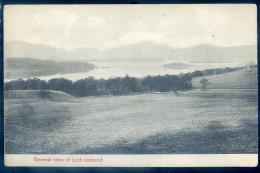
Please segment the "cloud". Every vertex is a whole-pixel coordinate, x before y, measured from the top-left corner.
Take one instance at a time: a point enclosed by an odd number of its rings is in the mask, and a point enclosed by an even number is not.
[[[89,26],[96,27],[97,26],[104,25],[106,23],[105,19],[104,19],[91,15],[92,16],[88,17],[86,25]]]
[[[199,44],[212,44],[222,46],[235,46],[249,44],[256,44],[256,13],[249,12],[243,13],[240,11],[226,10],[222,11],[216,8],[212,8],[210,5],[211,8],[199,8],[189,9],[189,13],[184,13],[187,9],[180,10],[167,15],[167,18],[163,18],[158,24],[158,28],[167,36],[167,41],[171,46],[176,47],[184,47],[193,46]]]
[[[255,6],[246,5],[162,5],[126,6],[122,5],[118,6],[80,6],[19,6],[11,6],[5,9],[5,16],[9,16],[5,22],[5,41],[16,39],[38,44],[45,44],[56,47],[70,50],[79,47],[87,47],[101,49],[106,49],[119,46],[126,44],[133,44],[145,40],[153,41],[157,43],[166,44],[175,48],[193,46],[199,44],[213,44],[221,46],[234,46],[250,44],[257,44],[256,19],[256,10]]]
[[[79,17],[77,14],[64,9],[57,8],[50,10],[46,13],[36,13],[32,15],[30,19],[25,22],[19,24],[20,26],[13,31],[15,39],[23,40],[35,44],[44,44],[58,48],[70,50],[74,49],[83,45],[92,45],[88,42],[90,41],[93,43],[98,37],[97,35],[99,30],[104,26],[109,29],[108,25],[105,19],[100,18],[93,15],[89,15],[88,17]]]
[[[47,44],[51,46],[60,47],[59,45],[62,43],[66,42],[70,36],[71,29],[77,17],[74,13],[70,13],[66,10],[54,9],[55,10],[50,10],[49,13],[45,14],[37,14],[33,15],[31,20],[24,24],[27,25],[24,29],[23,32],[17,33],[20,35],[17,37],[26,37],[22,39],[24,40],[33,43],[40,43]]]

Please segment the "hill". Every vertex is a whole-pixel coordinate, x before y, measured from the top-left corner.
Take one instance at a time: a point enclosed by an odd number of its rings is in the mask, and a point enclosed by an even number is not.
[[[17,58],[24,57],[30,58],[45,59],[54,59],[58,60],[66,58],[70,58],[70,55],[68,51],[61,49],[53,48],[49,46],[41,44],[32,44],[25,42],[17,40],[13,41],[11,41],[4,44],[4,56],[7,57],[13,57]]]
[[[222,47],[205,44],[192,47],[185,48],[175,49],[167,45],[159,44],[149,41],[143,41],[139,43],[135,44],[130,44],[115,48],[103,51],[81,47],[76,49],[72,51],[68,51],[61,49],[53,48],[49,46],[43,45],[40,44],[36,45],[21,41],[15,41],[5,42],[5,58],[21,57],[25,57],[37,59],[68,60],[74,60],[101,61],[133,61],[131,62],[140,61],[154,61],[156,62],[163,61],[198,62],[208,63],[217,62],[239,62],[237,63],[246,62],[256,62],[257,58],[257,49],[256,45],[243,46],[233,47]]]
[[[190,67],[188,66],[192,66],[190,64],[180,63],[171,63],[169,64],[165,64],[164,66],[165,68],[180,69],[184,69]]]
[[[10,41],[4,44],[5,48],[4,53],[5,58],[19,58],[23,57],[37,59],[49,59],[58,61],[62,60],[66,60],[85,59],[90,59],[97,55],[99,51],[94,49],[82,48],[75,49],[74,51],[67,51],[63,49],[54,48],[46,45],[40,44],[31,44],[23,41],[17,40],[13,40],[15,41]]]
[[[141,61],[144,62],[149,61],[147,62],[156,61],[162,61],[167,59],[176,58],[178,57],[174,57],[174,53],[175,49],[166,45],[158,44],[148,41],[144,41],[139,43],[126,45],[108,50],[103,52],[103,58],[109,60],[117,61],[120,60],[133,61],[137,62]]]
[[[14,99],[40,99],[42,98],[40,94],[41,91],[39,90],[9,90],[4,92],[4,96],[5,100]],[[49,91],[44,91],[42,92],[46,92],[46,95],[48,95],[48,99],[47,97],[46,99],[54,101],[63,101],[68,100],[72,98],[74,98],[70,95],[60,91],[56,91],[48,90]]]
[[[192,80],[192,84],[194,89],[200,89],[202,88],[200,83],[199,82],[201,79],[206,78],[210,83],[208,87],[206,88],[211,89],[256,89],[258,88],[257,73],[257,68],[255,67],[251,69],[245,69],[227,73],[223,74],[209,76],[197,77]]]
[[[175,52],[175,57],[179,57],[188,61],[189,62],[213,63],[217,63],[232,62],[232,63],[237,62],[256,62],[257,58],[257,49],[256,45],[245,46],[231,47],[221,47],[205,44],[204,45],[200,45],[193,47],[177,49]]]
[[[5,59],[5,78],[9,78],[11,79],[36,77],[41,76],[58,74],[59,73],[64,74],[69,73],[86,72],[94,69],[96,67],[93,65],[88,63],[78,62],[71,62],[61,61],[59,62],[51,60],[43,60],[27,58],[7,58],[9,59]]]

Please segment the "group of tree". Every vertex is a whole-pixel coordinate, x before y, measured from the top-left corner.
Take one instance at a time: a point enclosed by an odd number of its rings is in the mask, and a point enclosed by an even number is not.
[[[227,73],[234,71],[241,70],[244,68],[247,68],[245,67],[237,67],[229,68],[231,67],[227,67],[225,68],[221,68],[209,69],[201,70],[203,71],[197,70],[193,72],[189,73],[192,77],[197,77],[208,76]]]
[[[164,92],[173,91],[188,90],[192,88],[192,78],[197,77],[225,73],[233,71],[242,69],[242,67],[237,67],[235,68],[211,69],[200,71],[195,71],[195,72],[176,75],[168,75],[148,76],[141,78],[130,77],[130,76],[111,78],[106,80],[104,79],[95,79],[92,77],[90,77],[73,82],[67,79],[61,78],[50,79],[48,82],[40,79],[36,78],[25,80],[20,79],[4,83],[4,90],[50,90],[61,91],[77,97],[95,96],[110,95],[123,95],[135,93],[150,92]]]
[[[187,90],[192,88],[191,80],[192,78],[188,75],[183,74],[178,76],[176,75],[168,75],[160,76],[162,75],[154,76],[149,76],[142,78],[129,77],[127,74],[125,77],[118,77],[105,80],[106,79],[95,79],[92,77],[90,77],[73,82],[70,80],[64,78],[60,78],[50,79],[48,82],[40,79],[36,78],[25,80],[21,79],[8,82],[7,81],[4,85],[5,90],[50,90],[61,91],[77,97],[93,96],[112,95],[124,95],[136,93],[149,92],[162,92],[183,90]]]

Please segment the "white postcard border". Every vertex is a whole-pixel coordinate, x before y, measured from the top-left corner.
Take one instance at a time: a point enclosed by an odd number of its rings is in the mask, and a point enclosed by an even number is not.
[[[4,158],[5,160],[5,166],[18,166],[41,167],[256,167],[258,164],[258,154],[164,154],[160,155],[156,154],[136,155],[94,155],[90,154],[80,155],[56,155],[52,154],[48,155],[38,154],[5,154]],[[55,158],[61,159],[56,161]]]

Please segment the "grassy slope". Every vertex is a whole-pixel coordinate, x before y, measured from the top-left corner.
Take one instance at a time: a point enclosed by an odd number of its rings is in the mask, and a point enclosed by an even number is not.
[[[257,73],[257,68],[254,68],[252,73],[247,71],[249,70],[245,69],[228,73],[210,76],[206,76],[194,78],[192,82],[193,88],[196,89],[201,89],[201,84],[199,84],[199,81],[204,78],[208,79],[210,83],[210,84],[208,87],[208,89],[256,89],[258,88]]]
[[[8,90],[10,91],[5,91],[4,94],[5,99],[27,99],[32,98],[39,99],[41,99],[37,96],[40,90]],[[52,100],[57,101],[64,101],[68,99],[73,98],[73,97],[68,94],[65,93],[60,91],[50,91],[51,94],[50,95],[52,99]]]
[[[190,153],[257,153],[257,118],[256,114],[257,108],[257,96],[256,91],[231,90],[223,91],[206,91],[195,90],[183,93],[178,97],[173,94],[148,94],[133,96],[126,96],[99,98],[78,98],[72,99],[72,97],[62,92],[51,91],[52,99],[43,100],[37,97],[38,91],[5,91],[5,130],[6,146],[5,150],[9,153],[72,153],[76,154],[89,153],[115,154],[150,153]],[[232,89],[241,88],[245,89],[257,88],[257,75],[256,68],[254,74],[248,74],[246,70],[242,70],[224,74],[206,77],[194,78],[193,82],[194,88],[201,88],[199,81],[202,78],[207,78],[212,84],[208,87],[211,89]],[[181,125],[188,127],[177,133],[176,128]],[[135,136],[139,137],[134,140]],[[133,129],[137,129],[136,133]]]
[[[177,97],[174,93],[160,94],[143,94],[131,96],[80,98],[69,99],[66,94],[58,92],[52,92],[53,99],[44,100],[37,98],[37,91],[9,91],[16,93],[16,96],[5,100],[5,151],[8,153],[19,154],[17,153],[60,154],[141,154],[186,153],[190,154],[215,153],[257,153],[257,106],[256,91],[248,90],[217,91],[213,90],[204,92],[197,90],[195,95],[183,94]],[[22,95],[32,94],[30,98],[23,98]],[[62,99],[59,101],[55,101],[57,96]]]

